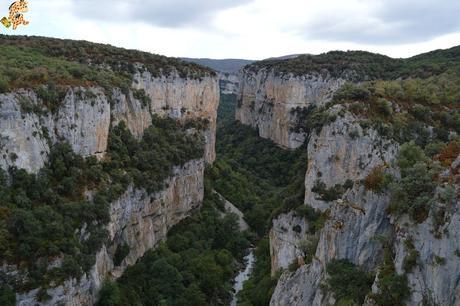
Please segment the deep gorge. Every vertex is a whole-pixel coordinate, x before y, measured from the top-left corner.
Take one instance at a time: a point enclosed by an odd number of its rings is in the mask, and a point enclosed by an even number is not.
[[[425,54],[402,60],[365,52],[331,52],[316,56],[307,55],[249,63],[236,74],[219,74],[208,68],[166,57],[90,43],[52,39],[0,36],[0,72],[0,155],[0,305],[231,305],[234,278],[244,267],[249,250],[256,256],[250,276],[237,296],[238,305],[367,305],[434,305],[447,306],[460,304],[459,168],[460,164],[460,53],[458,47]],[[242,213],[248,228],[228,208],[229,202]]]

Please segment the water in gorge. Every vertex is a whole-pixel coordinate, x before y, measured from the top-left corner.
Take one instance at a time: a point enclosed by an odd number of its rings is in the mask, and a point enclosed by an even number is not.
[[[253,267],[255,260],[254,253],[254,249],[250,249],[249,255],[245,256],[244,260],[246,264],[245,269],[240,272],[235,278],[234,288],[233,286],[234,291],[232,301],[230,305],[232,306],[236,306],[237,304],[237,294],[243,289],[243,285],[246,280],[248,280],[252,272]]]

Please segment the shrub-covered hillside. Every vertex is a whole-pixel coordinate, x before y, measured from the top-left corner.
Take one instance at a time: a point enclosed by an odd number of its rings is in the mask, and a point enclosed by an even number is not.
[[[285,60],[277,59],[271,59],[257,62],[244,68],[251,71],[257,71],[261,69],[273,70],[278,74],[287,74],[302,75],[314,72],[328,72],[334,77],[344,76],[351,81],[355,81],[381,79],[391,79],[411,77],[422,77],[424,78],[442,73],[453,67],[460,65],[460,47],[455,47],[450,49],[435,51],[406,59],[395,59],[385,56],[362,51],[350,51],[346,52],[338,51],[334,51],[318,55],[303,55],[293,58]]]
[[[84,41],[65,40],[52,38],[19,36],[0,35],[0,93],[18,88],[30,88],[41,84],[74,85],[88,86],[95,84],[104,87],[113,86],[121,88],[130,88],[132,81],[132,75],[139,69],[135,64],[141,64],[143,69],[150,71],[155,76],[168,75],[175,71],[183,78],[201,78],[207,75],[215,75],[211,69],[177,59],[134,50],[129,50],[108,45],[92,43]]]

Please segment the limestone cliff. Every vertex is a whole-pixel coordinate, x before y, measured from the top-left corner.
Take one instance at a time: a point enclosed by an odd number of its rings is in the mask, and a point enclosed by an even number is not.
[[[68,280],[62,285],[46,290],[51,299],[44,302],[38,302],[36,297],[41,289],[36,289],[25,294],[17,294],[17,303],[22,306],[35,305],[94,305],[97,300],[98,292],[105,280],[118,278],[128,266],[132,265],[149,250],[155,247],[166,238],[169,229],[199,208],[203,200],[204,188],[204,160],[192,160],[182,167],[176,167],[171,177],[168,181],[168,187],[163,191],[153,194],[149,194],[145,191],[131,187],[117,200],[110,204],[110,221],[107,226],[110,244],[104,246],[96,255],[96,263],[89,272],[78,281],[74,279]],[[114,263],[114,255],[117,248],[128,245],[129,253],[117,267]],[[14,268],[10,267],[10,272],[14,274]],[[83,228],[80,235],[84,235]]]
[[[261,137],[270,139],[281,146],[292,149],[299,147],[304,143],[306,135],[295,131],[295,126],[298,119],[296,109],[323,105],[332,99],[334,92],[345,82],[345,78],[336,78],[327,73],[311,73],[299,76],[291,74],[277,74],[274,70],[263,69],[256,71],[245,68],[242,72],[236,119],[242,123],[256,128]]]
[[[342,106],[335,106],[330,111],[338,116],[335,121],[323,127],[320,133],[311,137],[308,147],[309,159],[305,182],[306,191],[305,204],[324,213],[326,217],[325,224],[316,236],[308,232],[309,222],[293,213],[281,215],[274,220],[270,236],[270,243],[272,259],[272,274],[281,269],[285,270],[280,279],[271,300],[271,305],[328,305],[337,302],[331,294],[322,287],[327,279],[326,266],[334,259],[345,259],[368,272],[380,271],[385,244],[382,237],[384,237],[394,251],[393,263],[398,274],[407,276],[411,296],[405,301],[406,305],[457,305],[460,301],[459,296],[460,288],[458,281],[460,259],[457,255],[459,246],[458,221],[459,201],[457,196],[453,198],[452,203],[443,203],[439,194],[435,196],[436,202],[428,218],[418,225],[406,217],[395,218],[389,215],[387,210],[391,197],[386,193],[379,193],[366,189],[363,182],[373,170],[381,167],[398,178],[399,173],[395,165],[396,156],[399,150],[399,144],[381,137],[377,131],[361,126],[357,117],[348,112],[343,112]],[[442,175],[446,182],[452,182],[458,170],[458,159]],[[308,243],[315,245],[311,263],[304,263],[303,259],[306,254],[303,246]],[[415,268],[409,271],[404,267],[412,249],[417,255]],[[336,199],[324,199],[323,190],[335,188]],[[287,270],[294,261],[300,267],[293,272]],[[378,273],[372,292],[378,293]],[[454,186],[455,194],[459,189],[458,180]],[[374,305],[372,298],[368,298],[367,305]],[[435,222],[442,223],[441,227],[436,230]],[[443,213],[440,221],[439,209]],[[320,189],[317,184],[323,184]]]
[[[273,295],[271,305],[327,305],[330,297],[323,295],[320,286],[326,277],[325,268],[328,262],[335,258],[346,259],[370,271],[378,266],[382,252],[382,244],[375,240],[375,237],[391,234],[390,221],[385,212],[389,198],[368,191],[359,183],[375,166],[389,163],[395,156],[397,146],[391,142],[383,142],[375,131],[371,130],[364,131],[351,114],[346,113],[334,122],[323,128],[319,135],[313,136],[309,143],[308,150],[309,160],[305,183],[306,187],[305,204],[327,213],[328,217],[323,228],[317,235],[318,242],[311,264],[303,265],[293,273],[287,272],[283,274]],[[270,244],[278,250],[285,250],[273,258],[272,269],[286,268],[291,263],[304,255],[301,251],[301,241],[311,242],[316,238],[310,234],[295,238],[292,234],[282,240],[272,234]],[[352,180],[352,183],[336,201],[326,203],[312,189],[317,181],[321,181],[328,188],[340,184],[344,184],[346,180]],[[298,225],[305,229],[304,219],[281,215],[274,222],[274,230],[284,218],[283,226],[289,230]],[[359,133],[360,137],[350,137],[352,131]],[[341,107],[337,107],[334,112],[339,113]]]
[[[140,137],[145,129],[151,125],[151,113],[183,120],[196,118],[209,120],[209,125],[205,135],[206,141],[205,158],[208,163],[212,163],[215,158],[215,140],[216,120],[219,95],[218,82],[216,78],[208,77],[202,80],[181,79],[177,76],[173,77],[153,78],[148,72],[135,76],[135,86],[146,91],[151,101],[146,105],[134,97],[132,91],[124,95],[119,89],[114,89],[110,97],[100,87],[86,88],[70,88],[67,92],[61,107],[56,113],[24,110],[26,106],[39,108],[41,103],[35,92],[31,90],[19,90],[12,93],[0,94],[0,140],[0,153],[2,157],[0,164],[4,169],[12,165],[34,172],[43,167],[45,160],[50,148],[50,144],[64,140],[70,143],[75,152],[84,156],[96,155],[101,157],[106,150],[110,124],[116,125],[120,121],[125,121],[131,132]],[[113,101],[113,109],[109,101]]]
[[[150,106],[150,112],[162,116],[168,116],[180,120],[192,119],[196,118],[205,119],[209,122],[209,126],[208,130],[205,134],[206,141],[205,158],[208,163],[212,163],[215,159],[215,142],[217,110],[220,96],[218,78],[209,76],[199,79],[188,79],[181,78],[177,75],[157,77],[152,76],[147,70],[143,72],[139,72],[134,75],[134,88],[139,89],[144,89],[151,100]],[[133,114],[138,114],[138,112],[133,112]]]
[[[80,280],[68,279],[58,284],[51,282],[47,288],[39,288],[26,292],[17,293],[17,305],[93,305],[97,300],[98,292],[105,280],[118,278],[128,266],[132,265],[147,251],[155,247],[166,238],[169,229],[199,208],[202,202],[204,193],[203,181],[205,165],[213,163],[215,156],[215,140],[217,109],[219,101],[219,85],[217,76],[207,70],[199,75],[191,75],[195,68],[181,71],[180,64],[171,59],[163,58],[162,68],[154,68],[159,62],[155,55],[145,55],[152,62],[131,64],[132,75],[124,78],[133,81],[126,89],[111,85],[101,86],[96,83],[86,82],[84,86],[72,85],[58,85],[64,90],[62,99],[54,101],[53,109],[34,86],[27,86],[0,93],[0,167],[6,171],[12,166],[34,173],[43,168],[53,145],[60,142],[68,142],[75,153],[85,157],[92,156],[102,159],[106,153],[110,129],[123,121],[134,136],[140,139],[146,129],[152,125],[152,116],[169,117],[185,123],[191,120],[202,122],[205,145],[203,158],[191,160],[181,166],[176,166],[166,181],[164,190],[151,194],[142,189],[137,189],[132,185],[116,200],[110,203],[109,214],[110,220],[106,227],[110,238],[96,254],[96,263]],[[15,279],[28,278],[16,266],[2,263],[1,274]],[[114,259],[118,249],[127,247],[130,251],[119,264]],[[171,61],[179,67],[163,71],[165,61]],[[83,223],[77,234],[81,237],[87,237],[86,227]],[[62,266],[62,259],[57,258],[49,268]],[[97,67],[97,69],[107,69],[112,74],[114,67]],[[24,44],[36,44],[36,40],[25,40]],[[87,196],[90,201],[92,191],[87,189]],[[5,42],[15,44],[20,38]],[[40,298],[45,292],[50,299]],[[196,133],[188,128],[187,133]],[[126,56],[123,50],[116,50]],[[75,42],[64,41],[70,45]],[[81,69],[94,69],[90,62],[90,68]],[[93,50],[91,44],[88,50]]]

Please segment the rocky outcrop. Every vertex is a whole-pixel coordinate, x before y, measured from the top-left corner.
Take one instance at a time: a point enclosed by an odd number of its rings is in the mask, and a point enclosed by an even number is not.
[[[339,89],[346,80],[339,78],[333,78],[328,74],[313,73],[300,76],[277,74],[273,71],[262,69],[256,72],[246,68],[242,73],[236,119],[242,123],[256,128],[261,137],[270,139],[279,145],[288,148],[298,148],[305,142],[305,134],[293,131],[299,115],[294,110],[315,106],[321,106],[331,100],[335,91]]]
[[[308,153],[309,158],[305,181],[306,192],[305,195],[305,204],[310,204],[314,209],[326,210],[329,206],[327,202],[321,199],[320,195],[312,190],[319,183],[324,183],[324,188],[329,189],[337,185],[343,185],[349,180],[354,183],[364,179],[369,173],[373,169],[379,166],[389,167],[390,164],[394,159],[398,151],[398,145],[391,141],[383,139],[376,130],[370,128],[365,130],[359,123],[359,119],[348,112],[341,113],[342,106],[335,106],[330,112],[331,115],[336,117],[335,121],[323,128],[318,135],[313,135],[308,145]]]
[[[200,207],[204,195],[203,182],[205,164],[214,162],[215,156],[215,137],[217,110],[219,99],[219,85],[216,77],[205,76],[200,79],[181,78],[176,72],[166,76],[155,77],[146,71],[134,74],[133,89],[125,91],[115,88],[110,91],[97,87],[86,88],[80,87],[69,87],[64,98],[53,111],[43,106],[43,102],[33,90],[24,89],[0,95],[0,167],[6,171],[11,165],[35,173],[45,165],[51,146],[56,142],[67,141],[76,153],[85,156],[103,157],[107,149],[110,127],[124,121],[129,129],[139,139],[146,128],[152,124],[152,115],[167,116],[182,121],[197,119],[208,122],[205,133],[205,153],[202,160],[193,160],[181,167],[176,168],[167,183],[168,187],[164,190],[152,195],[143,190],[137,190],[131,187],[116,201],[110,204],[110,223],[106,226],[111,240],[96,254],[96,265],[80,280],[66,280],[65,284],[46,290],[51,299],[45,302],[37,302],[38,289],[17,296],[18,305],[93,305],[103,281],[108,278],[114,279],[120,276],[125,269],[136,262],[146,251],[155,247],[165,239],[169,229]],[[119,265],[115,265],[114,258],[117,248],[128,245],[129,253]],[[1,270],[10,274],[17,274],[17,269],[8,266]],[[83,226],[81,236],[85,235]],[[62,264],[57,260],[56,265]]]
[[[222,217],[223,216],[230,214],[234,214],[238,219],[238,226],[240,231],[243,232],[247,230],[249,230],[249,226],[244,218],[245,217],[242,211],[241,211],[233,204],[226,199],[220,194],[215,191],[212,191],[217,194],[217,195],[223,203],[224,205],[224,211],[220,212]]]
[[[219,72],[218,74],[220,85],[220,90],[221,94],[222,94],[232,95],[230,94],[239,95],[240,75],[237,73]]]
[[[43,167],[52,144],[61,141],[67,141],[76,153],[85,156],[95,155],[101,158],[106,150],[110,126],[124,120],[134,135],[141,137],[144,130],[151,125],[152,119],[151,115],[168,116],[179,120],[196,119],[204,119],[210,123],[204,134],[206,142],[205,153],[205,162],[212,163],[215,158],[215,137],[217,110],[219,99],[219,90],[217,77],[205,77],[201,79],[183,79],[178,76],[153,77],[148,71],[134,75],[134,88],[144,89],[151,101],[146,104],[135,98],[131,90],[124,94],[118,89],[114,89],[109,95],[101,87],[85,88],[79,87],[69,88],[59,108],[53,113],[41,107],[42,102],[33,90],[24,90],[0,95],[0,165],[4,170],[13,165],[33,173]]]
[[[103,283],[107,278],[112,279],[118,278],[128,266],[133,264],[149,250],[157,246],[160,242],[165,240],[169,229],[199,208],[203,200],[204,188],[204,172],[205,164],[204,160],[193,160],[181,167],[176,167],[172,175],[167,181],[167,189],[154,194],[149,194],[144,190],[135,189],[131,186],[121,197],[110,205],[110,221],[107,228],[111,242],[103,247],[96,255],[96,263],[89,273],[85,274],[80,281],[74,279],[68,280],[62,285],[46,291],[51,298],[45,302],[37,302],[38,289],[17,296],[17,303],[22,306],[35,305],[93,305],[97,300],[97,294]],[[114,255],[117,249],[125,245],[129,247],[129,253],[117,267],[114,263]]]
[[[378,272],[382,262],[384,243],[389,243],[394,253],[393,263],[398,274],[406,275],[411,292],[410,298],[403,302],[407,305],[456,305],[460,303],[460,287],[458,281],[460,258],[459,207],[458,194],[459,189],[458,178],[460,158],[440,175],[445,184],[439,187],[435,196],[436,202],[430,211],[430,215],[422,224],[417,224],[405,215],[397,217],[390,216],[386,210],[391,198],[385,192],[377,193],[366,189],[363,182],[373,169],[380,168],[398,178],[400,174],[395,166],[395,160],[400,145],[384,138],[371,128],[363,128],[359,123],[359,118],[343,110],[343,106],[335,106],[329,111],[337,117],[335,121],[323,127],[317,135],[312,135],[308,147],[309,162],[305,180],[305,204],[326,215],[326,222],[318,234],[318,241],[312,262],[305,264],[298,260],[303,256],[302,244],[316,239],[303,230],[309,225],[309,221],[300,219],[292,213],[280,215],[274,220],[270,238],[273,274],[279,268],[285,269],[294,261],[301,264],[295,272],[285,271],[280,278],[271,300],[271,305],[330,305],[336,302],[330,292],[322,290],[322,285],[327,278],[326,267],[332,259],[345,259],[366,271],[377,274],[373,292],[378,293]],[[415,254],[415,266],[408,270],[405,264],[406,259]],[[452,183],[450,199],[443,195]],[[367,298],[367,305],[372,305],[372,298]]]
[[[144,89],[147,94],[151,99],[150,112],[160,115],[182,120],[200,118],[209,120],[209,128],[205,135],[206,141],[205,154],[205,158],[208,163],[212,163],[215,159],[215,143],[217,110],[219,103],[219,85],[216,77],[204,77],[200,79],[183,79],[176,75],[169,76],[155,77],[148,71],[139,72],[134,75],[134,88],[139,89]]]
[[[270,246],[271,265],[272,277],[280,270],[285,270],[299,258],[303,258],[304,254],[300,248],[302,241],[308,239],[308,224],[305,219],[297,216],[294,212],[289,212],[291,213],[281,215],[273,220],[272,227],[269,234]]]
[[[445,191],[438,187],[436,198],[437,200],[426,221],[421,224],[415,224],[406,217],[392,220],[396,230],[395,247],[395,266],[398,273],[402,274],[407,272],[408,282],[411,289],[411,298],[406,302],[408,306],[423,305],[460,305],[460,285],[459,281],[460,269],[460,203],[458,195],[460,190],[458,177],[460,162],[460,157],[441,175],[445,181],[455,182],[453,191],[457,196],[445,201],[441,195]],[[416,264],[411,271],[404,271],[404,261],[410,254],[409,244],[418,253]]]
[[[349,113],[339,114],[342,107],[338,106],[331,111],[338,116],[334,122],[324,127],[318,135],[313,135],[308,146],[309,163],[305,182],[306,190],[305,203],[327,215],[327,220],[318,235],[318,243],[311,263],[303,266],[293,273],[288,271],[284,272],[279,281],[271,300],[271,305],[326,305],[334,301],[332,297],[322,292],[321,285],[326,276],[325,270],[327,263],[334,259],[346,259],[370,272],[377,268],[381,260],[383,244],[376,237],[392,235],[392,227],[385,211],[389,201],[387,196],[367,191],[360,183],[370,172],[376,166],[390,164],[397,152],[397,146],[389,141],[383,141],[373,129],[364,130],[358,123],[356,118]],[[273,268],[285,267],[302,255],[300,241],[313,238],[305,234],[290,232],[282,239],[271,236],[272,255]],[[343,189],[343,194],[337,194],[337,199],[325,201],[321,196],[312,190],[317,182],[323,183],[326,189],[343,184],[348,180],[352,180]],[[273,221],[273,229],[281,227],[289,229],[302,223],[289,215],[282,215]]]

